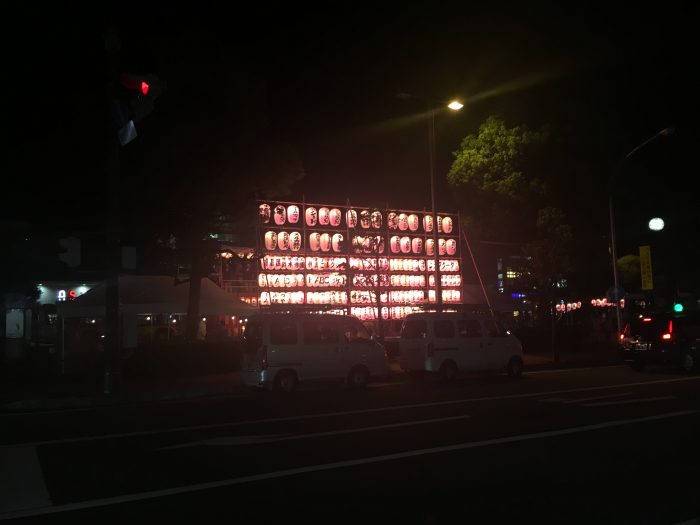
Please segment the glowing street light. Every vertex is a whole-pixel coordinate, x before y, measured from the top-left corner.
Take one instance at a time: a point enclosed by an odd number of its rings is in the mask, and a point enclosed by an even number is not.
[[[664,228],[665,224],[662,218],[656,217],[654,217],[649,221],[648,226],[650,230],[655,231],[660,231]]]

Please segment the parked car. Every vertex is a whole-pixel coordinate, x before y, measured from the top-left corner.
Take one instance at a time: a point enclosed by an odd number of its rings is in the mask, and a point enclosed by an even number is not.
[[[241,357],[241,378],[244,385],[269,388],[286,392],[292,392],[300,382],[323,381],[343,381],[352,388],[364,388],[372,379],[388,377],[389,367],[385,350],[358,319],[352,316],[325,314],[272,314],[251,315],[244,332]]]
[[[700,358],[700,313],[694,312],[687,314],[655,313],[641,314],[630,322],[626,323],[619,341],[619,348],[623,360],[630,363],[632,367],[639,370],[643,369],[648,365],[675,365],[685,372],[691,372],[697,369]]]
[[[443,380],[450,381],[454,379],[462,372],[503,370],[513,377],[521,377],[523,369],[523,351],[521,342],[497,320],[487,314],[460,312],[426,312],[409,314],[404,320],[400,341],[400,367],[414,377],[422,377],[425,373],[438,374]]]

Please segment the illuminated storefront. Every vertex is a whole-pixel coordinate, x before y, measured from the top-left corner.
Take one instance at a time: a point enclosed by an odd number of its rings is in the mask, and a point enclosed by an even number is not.
[[[281,305],[328,308],[353,314],[362,319],[374,319],[377,314],[377,294],[380,300],[382,319],[399,319],[423,306],[436,303],[436,249],[438,262],[443,305],[461,303],[462,289],[459,217],[454,214],[440,213],[435,221],[431,214],[421,211],[379,209],[357,206],[339,206],[304,203],[260,201],[257,234],[257,250],[260,254],[258,270],[259,303],[260,307],[273,307]],[[434,226],[438,232],[437,248],[434,239]]]

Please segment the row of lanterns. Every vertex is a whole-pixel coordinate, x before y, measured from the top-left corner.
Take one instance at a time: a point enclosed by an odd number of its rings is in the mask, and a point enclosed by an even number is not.
[[[259,273],[258,278],[258,285],[262,288],[292,288],[305,286],[310,287],[343,287],[347,285],[347,276],[340,273],[324,273],[292,274],[271,274]],[[395,274],[391,275],[381,274],[357,274],[352,277],[353,286],[361,288],[375,287],[379,281],[381,287],[425,287],[426,280],[425,275],[401,275]],[[441,283],[443,287],[457,287],[461,285],[461,274],[441,274]],[[435,287],[435,277],[432,273],[428,279],[429,287]]]
[[[261,269],[266,270],[287,271],[310,270],[334,270],[345,271],[348,259],[344,257],[291,256],[274,256],[266,255],[260,258]],[[376,271],[378,266],[380,270],[415,272],[434,271],[435,263],[433,259],[376,258],[372,257],[363,258],[357,257],[349,257],[350,269],[362,271]],[[439,264],[441,272],[459,272],[459,259],[440,259]]]
[[[278,226],[288,224],[297,225],[301,219],[300,207],[294,204],[287,206],[280,204],[273,207],[264,203],[259,205],[259,214],[262,224],[269,224],[273,223]],[[323,226],[337,227],[341,226],[343,214],[339,208],[322,207],[318,208],[310,206],[305,209],[304,220],[308,227]],[[357,210],[350,209],[345,212],[347,228],[356,228],[359,220],[360,227],[367,229],[371,228],[380,229],[383,223],[383,217],[380,211],[361,210],[358,215]],[[418,231],[421,223],[419,216],[415,213],[389,212],[387,216],[387,227],[392,230],[411,231]],[[451,233],[453,229],[453,221],[451,217],[437,215],[438,232]],[[422,221],[424,232],[433,232],[433,216],[425,214]]]
[[[346,305],[348,297],[347,292],[341,291],[306,292],[306,296],[303,291],[285,292],[272,292],[262,291],[259,297],[259,304],[264,307],[273,304],[298,304],[321,305]],[[425,302],[424,291],[414,291],[392,292],[389,297],[391,304],[413,304]],[[382,307],[383,318],[402,318],[408,313],[419,310],[413,307],[386,307]],[[351,304],[370,304],[374,302],[373,294],[359,295],[363,292],[352,292]],[[351,313],[364,320],[366,315],[374,315],[376,309],[372,307],[351,307]],[[444,303],[456,303],[460,301],[459,291],[451,290],[445,290],[442,295]],[[429,302],[435,302],[435,291],[429,291]],[[382,294],[382,302],[386,303],[386,294]]]
[[[579,309],[583,306],[581,302],[566,303],[562,302],[556,304],[556,311],[561,313],[568,312]]]
[[[332,273],[307,273],[305,278],[303,274],[265,274],[261,273],[258,277],[258,283],[261,288],[284,288],[303,287],[305,282],[307,287],[344,287],[347,283],[347,278],[344,274]]]
[[[273,256],[265,255],[260,260],[262,270],[302,270],[306,269],[311,270],[345,270],[347,259],[342,257],[280,256]]]
[[[264,240],[266,250],[271,251],[276,250],[298,252],[302,247],[302,237],[301,232],[269,231],[265,233]],[[430,256],[434,255],[434,239],[423,240],[422,237],[392,236],[390,240],[390,248],[392,253],[415,254],[423,253],[424,242],[426,254]],[[309,247],[311,251],[334,252],[338,253],[344,251],[344,235],[339,233],[334,234],[314,232],[309,234]],[[352,246],[355,253],[384,253],[384,239],[380,236],[354,236],[352,240]],[[452,238],[439,238],[438,243],[438,255],[455,255],[457,251],[457,240]]]

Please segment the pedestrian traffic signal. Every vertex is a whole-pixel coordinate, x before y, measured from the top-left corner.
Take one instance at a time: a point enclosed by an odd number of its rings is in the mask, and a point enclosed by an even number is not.
[[[674,302],[673,308],[674,312],[679,313],[683,312],[684,308],[683,304],[676,302],[675,304]]]

